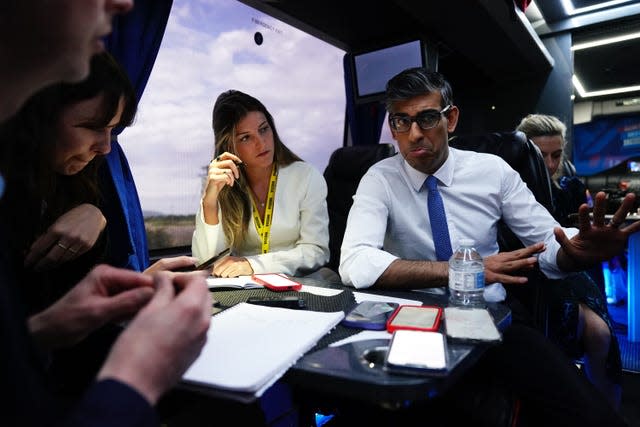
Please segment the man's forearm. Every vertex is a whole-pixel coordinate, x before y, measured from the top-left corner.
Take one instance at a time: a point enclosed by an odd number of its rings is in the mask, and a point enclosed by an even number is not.
[[[398,260],[392,262],[374,284],[373,287],[379,289],[393,289],[397,290],[440,287],[448,285],[448,262],[416,261]]]
[[[51,327],[52,320],[47,311],[46,310],[31,316],[28,320],[28,328],[34,342],[42,350],[48,350],[56,347],[56,337],[54,332],[56,328]]]

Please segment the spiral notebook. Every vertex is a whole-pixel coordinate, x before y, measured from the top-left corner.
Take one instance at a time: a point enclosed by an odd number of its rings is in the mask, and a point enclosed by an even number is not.
[[[217,389],[245,393],[253,393],[258,397],[276,381],[306,352],[341,321],[345,314],[341,311],[330,313],[260,306],[246,303],[240,303],[226,310],[212,318],[207,341],[200,355],[183,376],[185,382],[212,387]]]

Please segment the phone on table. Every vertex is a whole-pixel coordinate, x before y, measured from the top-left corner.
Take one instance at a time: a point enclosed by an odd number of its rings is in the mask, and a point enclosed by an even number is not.
[[[443,334],[439,332],[432,332],[412,330],[396,330],[393,334],[385,360],[384,369],[390,372],[412,374],[441,375],[446,373],[447,365],[447,352],[446,340]]]
[[[442,313],[442,308],[434,306],[400,305],[388,320],[386,327],[389,332],[394,332],[398,330],[436,331],[438,330]]]
[[[306,305],[305,301],[302,297],[298,296],[279,296],[277,297],[248,297],[247,303],[272,307],[276,307],[294,309],[305,309]]]
[[[296,291],[301,289],[302,285],[301,283],[292,280],[285,276],[281,274],[273,273],[264,273],[262,274],[253,274],[252,279],[256,282],[273,291],[285,291],[294,290]]]
[[[371,330],[384,330],[388,319],[400,304],[390,302],[370,301],[362,301],[353,308],[346,316],[341,323],[347,327]]]
[[[444,314],[445,322],[445,328],[447,336],[453,340],[469,341],[476,342],[498,342],[502,340],[501,334],[497,328],[488,310],[483,308],[473,308],[447,307]]]

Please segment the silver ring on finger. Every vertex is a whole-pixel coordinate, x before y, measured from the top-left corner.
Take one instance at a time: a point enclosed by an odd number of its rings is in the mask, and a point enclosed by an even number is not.
[[[70,249],[59,242],[57,242],[57,246],[58,246],[64,250],[67,251]]]

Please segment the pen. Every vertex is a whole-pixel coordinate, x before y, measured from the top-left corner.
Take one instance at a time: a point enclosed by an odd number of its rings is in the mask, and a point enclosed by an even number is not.
[[[196,267],[195,269],[198,270],[203,270],[212,267],[215,262],[220,259],[229,254],[230,254],[231,249],[230,248],[226,248],[221,252],[216,255],[215,255]]]

